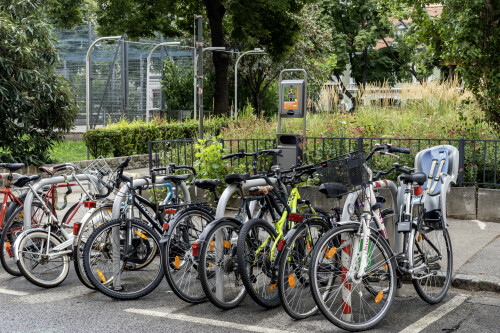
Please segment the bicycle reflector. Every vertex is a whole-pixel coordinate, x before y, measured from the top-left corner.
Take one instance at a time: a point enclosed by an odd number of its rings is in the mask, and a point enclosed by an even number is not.
[[[164,222],[166,223],[163,223],[163,231],[168,231],[169,227],[169,226],[168,222]]]
[[[281,251],[286,244],[286,241],[284,239],[280,239],[277,246],[277,250],[280,251]]]
[[[176,209],[167,209],[166,211],[165,209],[165,214],[174,214],[176,213]]]
[[[298,222],[302,222],[303,218],[302,215],[296,214],[291,214],[293,213],[289,214],[288,219],[290,221],[300,223]]]
[[[414,194],[415,196],[419,196],[423,194],[423,188],[421,186],[418,186],[414,187]]]
[[[76,235],[74,236],[78,235],[81,225],[81,223],[79,222],[75,222],[73,226],[73,235]]]
[[[198,257],[200,244],[199,242],[194,242],[192,245],[192,254],[194,257]]]
[[[89,208],[95,208],[96,206],[96,202],[92,201],[85,201],[84,203],[84,207]]]

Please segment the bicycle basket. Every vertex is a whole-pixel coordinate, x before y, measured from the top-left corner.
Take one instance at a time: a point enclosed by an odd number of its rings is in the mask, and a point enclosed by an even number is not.
[[[364,152],[355,151],[321,163],[317,171],[323,183],[336,183],[344,185],[342,186],[326,186],[325,188],[328,192],[328,197],[336,197],[353,191],[360,185],[369,181],[369,175],[364,166],[365,160]],[[329,193],[333,191],[334,193]]]
[[[102,156],[100,156],[90,163],[82,172],[84,174],[89,176],[89,182],[97,192],[103,190],[106,185],[110,185],[114,179],[114,172],[109,166]]]

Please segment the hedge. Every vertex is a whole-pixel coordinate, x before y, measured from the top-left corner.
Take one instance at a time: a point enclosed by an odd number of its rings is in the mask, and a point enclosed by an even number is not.
[[[194,120],[187,120],[183,122],[175,122],[157,121],[145,122],[136,120],[129,122],[123,119],[121,121],[111,124],[106,127],[87,131],[83,136],[83,140],[88,148],[90,153],[94,158],[101,155],[105,157],[116,157],[148,153],[148,141],[193,138],[198,137],[198,122]],[[204,121],[204,131],[209,135],[219,135],[222,128],[227,127],[228,121],[224,118],[212,118]]]

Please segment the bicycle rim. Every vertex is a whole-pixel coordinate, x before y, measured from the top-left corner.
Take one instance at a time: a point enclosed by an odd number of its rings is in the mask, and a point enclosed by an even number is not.
[[[138,221],[132,221],[131,240],[132,245],[129,249],[128,253],[124,253],[125,236],[128,231],[123,220],[113,220],[96,229],[89,238],[84,249],[83,257],[85,273],[90,282],[101,292],[110,297],[121,299],[135,299],[146,295],[156,288],[161,281],[163,274],[160,256],[158,257],[159,237],[151,228]],[[145,261],[149,263],[144,266]],[[138,270],[137,266],[142,266]]]
[[[276,249],[277,235],[273,227],[267,221],[260,219],[252,219],[245,223],[240,233],[238,240],[238,268],[247,291],[255,302],[264,307],[271,308],[279,305],[279,298],[277,284],[278,283],[277,276],[276,261],[278,250]]]
[[[55,287],[62,283],[67,276],[69,269],[69,257],[66,255],[61,255],[57,257],[50,258],[49,255],[58,253],[53,251],[54,248],[62,243],[55,235],[51,235],[49,243],[48,240],[48,232],[41,230],[24,234],[19,242],[18,255],[18,267],[27,280],[39,286],[47,288]]]
[[[437,230],[429,230],[424,234],[418,233],[415,238],[414,247],[414,267],[423,267],[413,274],[412,282],[419,296],[425,301],[431,304],[439,303],[444,299],[450,286],[452,270],[452,250],[450,238],[446,229],[441,229]]]
[[[237,223],[230,221],[226,221],[221,223],[208,233],[206,238],[202,244],[199,255],[200,260],[199,264],[200,280],[206,296],[214,305],[222,309],[230,309],[236,307],[245,297],[246,291],[238,272],[236,258],[236,248],[239,228]]]
[[[359,259],[352,256],[357,235],[358,226],[345,226],[330,230],[318,243],[313,253],[309,275],[314,300],[325,317],[338,327],[353,331],[370,329],[379,323],[387,313],[393,302],[396,284],[395,263],[389,247],[380,234],[372,231],[370,238],[369,252],[365,274],[358,280],[354,274],[359,264]],[[349,270],[354,266],[354,271]]]
[[[278,284],[281,303],[288,314],[295,319],[303,319],[315,314],[318,310],[317,306],[312,296],[309,281],[309,269],[312,252],[316,243],[328,229],[326,222],[314,221],[309,222],[305,221],[289,233],[286,239],[286,244],[280,255],[280,262],[278,276]]]
[[[187,302],[196,303],[204,301],[206,297],[199,278],[198,267],[193,259],[192,252],[192,244],[198,239],[208,223],[213,220],[213,216],[203,211],[196,209],[187,209],[179,214],[170,225],[172,229],[165,244],[165,249],[163,259],[163,267],[166,278],[171,288],[178,297]]]

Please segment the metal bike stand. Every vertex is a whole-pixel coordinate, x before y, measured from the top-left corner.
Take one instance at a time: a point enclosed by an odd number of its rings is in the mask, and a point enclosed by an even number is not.
[[[119,246],[113,246],[113,258],[112,262],[113,272],[113,289],[120,289],[121,285],[121,275],[120,252]],[[112,220],[120,218],[121,206],[126,197],[129,190],[129,183],[127,183],[121,187],[116,196],[113,203],[112,214],[111,218]],[[134,188],[146,186],[151,189],[152,185],[150,179],[137,179],[133,181],[133,186]],[[186,202],[191,202],[189,191],[185,183],[181,181],[180,185],[180,189]],[[113,244],[120,244],[120,236],[119,227],[114,227],[112,231],[112,236],[111,236]],[[157,176],[155,184],[162,184],[170,181],[165,181],[165,177]]]
[[[221,195],[217,206],[215,219],[223,218],[225,215],[225,211],[228,203],[233,194],[239,193],[239,184],[232,184],[225,189]],[[219,267],[216,271],[215,278],[216,297],[222,300],[224,297],[224,292],[223,288],[224,284],[224,273],[222,267],[218,266]],[[223,253],[223,240],[224,236],[222,230],[218,230],[214,236],[214,253]],[[252,179],[244,182],[241,187],[244,191],[255,186],[265,186],[269,184],[263,179]],[[251,211],[255,209],[256,201],[251,201],[250,208]],[[276,186],[277,179],[270,176],[271,183]],[[216,257],[216,261],[222,259]]]

